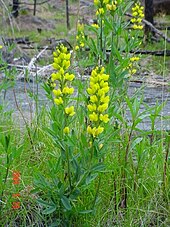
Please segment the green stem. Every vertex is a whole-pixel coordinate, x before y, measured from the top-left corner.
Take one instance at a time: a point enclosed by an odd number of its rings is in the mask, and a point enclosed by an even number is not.
[[[97,199],[99,192],[101,181],[101,176],[100,174],[97,186],[97,188],[95,196],[93,203],[93,205],[92,209],[94,209]]]
[[[102,60],[103,46],[103,40],[102,42],[103,35],[103,31],[102,18],[100,18],[100,47],[99,60],[99,64],[102,65]]]

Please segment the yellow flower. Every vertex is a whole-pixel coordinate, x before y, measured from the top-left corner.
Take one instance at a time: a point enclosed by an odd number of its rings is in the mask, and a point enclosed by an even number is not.
[[[59,105],[63,104],[63,100],[60,96],[59,98],[55,98],[54,101],[57,105]]]
[[[90,96],[90,101],[93,103],[98,102],[98,99],[96,95],[92,95],[94,96]]]
[[[103,15],[104,13],[104,9],[103,8],[99,8],[96,13],[96,15]]]
[[[130,61],[134,62],[135,61],[139,61],[140,58],[138,57],[134,57],[130,58]]]
[[[60,89],[55,90],[54,88],[53,93],[55,96],[60,96],[62,93]]]
[[[51,76],[52,81],[59,80],[61,80],[61,74],[59,73],[52,73]]]
[[[134,15],[134,17],[138,15],[138,13],[137,12],[133,12],[132,15],[133,17]]]
[[[2,47],[4,46],[0,45],[0,49],[4,48]]]
[[[99,25],[97,24],[92,24],[91,26],[97,29],[99,28]]]
[[[105,111],[108,107],[108,104],[106,103],[103,104],[98,106],[98,111],[101,113]]]
[[[70,132],[70,131],[69,127],[65,127],[63,130],[63,131],[65,134],[69,134]]]
[[[91,126],[88,126],[87,128],[87,132],[90,134],[92,134],[92,130]]]
[[[105,93],[107,93],[109,91],[109,87],[107,86],[103,88],[102,87],[102,91]]]
[[[108,114],[102,115],[104,114],[100,114],[100,120],[104,122],[105,123],[107,123],[109,120]]]
[[[93,121],[98,121],[98,116],[94,111],[93,113],[89,115],[90,120]]]
[[[85,45],[82,41],[80,44],[81,47],[84,47]]]
[[[97,128],[96,127],[92,128],[90,127],[92,126],[88,126],[87,128],[87,132],[92,135],[93,135],[94,138],[100,134],[104,131],[104,128],[100,126]]]
[[[97,107],[96,108],[96,104],[91,104],[87,105],[89,111],[91,112],[96,111]]]
[[[66,60],[63,60],[62,65],[62,66],[66,71],[70,66],[70,61]]]
[[[110,100],[110,97],[108,96],[104,96],[100,98],[100,101],[103,103],[107,103],[108,104]]]
[[[76,52],[78,49],[79,51],[79,46],[77,44],[75,47]]]
[[[63,94],[70,94],[70,95],[74,93],[74,88],[64,87],[62,91]]]
[[[102,78],[104,81],[108,81],[109,77],[109,75],[105,74],[104,75],[103,73]]]
[[[102,133],[104,130],[104,128],[100,126],[98,128],[94,127],[92,130],[92,134],[94,138],[95,137]]]
[[[101,88],[108,87],[108,82],[104,82],[104,81],[103,79],[100,83],[100,86]]]
[[[65,113],[70,116],[72,116],[76,113],[74,111],[74,106],[69,106],[71,107],[66,107],[65,109]]]
[[[99,126],[96,130],[95,135],[96,133],[96,136],[100,134],[104,131],[104,127]]]
[[[94,5],[97,6],[99,5],[100,1],[98,0],[94,0]]]
[[[75,78],[74,74],[72,74],[66,73],[64,77],[64,79],[65,79],[69,81],[73,81],[74,77]]]

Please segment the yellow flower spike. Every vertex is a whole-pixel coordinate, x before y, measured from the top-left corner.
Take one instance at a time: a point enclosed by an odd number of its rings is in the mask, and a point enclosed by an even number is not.
[[[62,93],[60,89],[56,89],[58,90],[53,90],[53,94],[56,96],[60,96]]]
[[[104,121],[102,122],[107,123],[109,120],[108,114],[102,115],[104,114],[100,114],[100,117],[99,117],[101,121]]]
[[[132,13],[133,19],[132,17],[131,21],[133,24],[132,28],[135,30],[141,30],[143,29],[142,20],[144,17],[144,12],[143,14],[144,7],[139,4],[135,3],[135,7],[132,8]]]
[[[60,96],[59,98],[55,98],[54,100],[55,104],[59,105],[63,104],[63,100]]]
[[[94,122],[98,121],[98,115],[94,112],[91,114],[89,114],[89,117],[91,121],[96,121]]]
[[[70,131],[69,127],[65,127],[63,130],[63,131],[65,134],[69,134],[70,132]]]
[[[104,128],[105,127],[100,126],[100,124],[107,123],[109,120],[108,114],[104,113],[107,110],[109,101],[109,96],[105,96],[105,95],[109,90],[108,82],[107,82],[109,78],[109,75],[104,74],[105,69],[100,67],[101,68],[97,67],[96,68],[92,70],[90,78],[90,84],[88,89],[87,90],[90,96],[89,101],[89,105],[88,103],[87,107],[90,113],[89,114],[89,119],[91,122],[91,126],[89,126],[87,131],[95,138],[96,137],[101,133],[103,132]]]
[[[65,109],[65,113],[70,116],[73,116],[75,114],[74,107],[75,106],[69,106],[71,107],[66,107]]]

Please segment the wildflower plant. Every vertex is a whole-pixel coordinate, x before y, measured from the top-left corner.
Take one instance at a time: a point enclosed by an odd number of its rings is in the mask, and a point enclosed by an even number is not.
[[[128,98],[126,86],[129,76],[137,73],[137,63],[140,58],[131,52],[139,48],[140,41],[137,32],[141,31],[141,27],[135,28],[131,30],[131,22],[138,26],[142,26],[143,8],[136,3],[132,9],[135,20],[127,21],[125,14],[131,7],[134,2],[119,0],[115,1],[107,0],[95,0],[94,4],[96,8],[96,23],[91,26],[78,24],[77,43],[74,49],[74,54],[78,56],[76,64],[79,64],[83,52],[79,53],[85,46],[89,46],[90,66],[90,77],[87,77],[87,81],[78,81],[75,77],[76,73],[70,73],[71,55],[65,46],[60,45],[53,54],[54,58],[53,66],[54,70],[51,76],[53,103],[50,113],[50,127],[46,128],[46,132],[51,139],[54,149],[48,161],[49,167],[49,171],[48,178],[44,179],[42,176],[38,176],[35,181],[35,187],[42,192],[38,201],[45,209],[43,214],[49,214],[54,213],[62,226],[69,226],[69,222],[74,225],[74,220],[83,214],[93,213],[94,214],[99,211],[95,208],[100,202],[100,197],[108,197],[107,193],[103,190],[100,194],[100,187],[106,189],[110,187],[111,193],[114,197],[114,212],[115,216],[120,206],[127,208],[130,203],[128,189],[134,188],[137,192],[137,187],[141,187],[139,177],[142,172],[142,152],[144,140],[136,135],[141,132],[137,127],[145,117],[151,116],[146,111],[140,112],[140,107],[142,100],[138,101],[138,98]],[[126,119],[126,108],[131,113],[132,123]],[[76,89],[78,94],[74,94],[73,83],[79,85]],[[85,28],[87,28],[89,35],[85,37]],[[133,156],[138,160],[133,162]],[[103,171],[106,177],[102,179]],[[88,59],[83,57],[83,62]],[[146,158],[150,155],[147,148],[148,154]],[[107,202],[110,204],[110,197]]]

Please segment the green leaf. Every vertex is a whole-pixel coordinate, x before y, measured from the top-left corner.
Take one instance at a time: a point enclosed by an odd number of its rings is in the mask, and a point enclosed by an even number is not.
[[[72,208],[69,200],[66,196],[62,196],[61,201],[66,210],[71,210]]]
[[[50,207],[56,205],[52,202],[53,203],[50,203],[46,201],[41,199],[37,199],[36,201],[41,205],[45,207]]]
[[[105,169],[105,165],[100,163],[99,163],[95,165],[91,168],[91,171],[100,172],[104,170]]]
[[[86,185],[89,185],[98,175],[98,173],[94,173],[96,174],[91,174],[87,176],[86,181]]]
[[[137,138],[133,141],[131,146],[131,150],[138,144],[143,140],[143,137],[139,138],[141,137]]]
[[[80,214],[88,214],[93,212],[95,210],[82,210],[84,211],[79,211]]]
[[[54,205],[55,206],[51,206],[41,212],[44,214],[49,214],[53,213],[56,209],[56,206]]]

